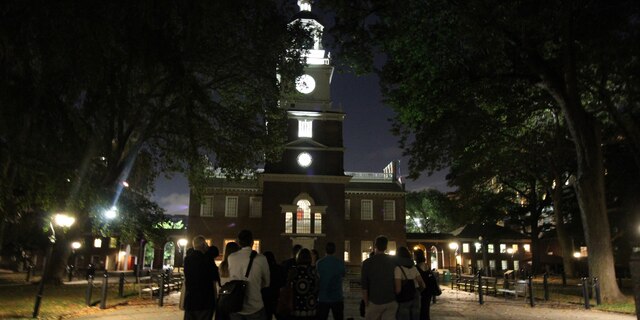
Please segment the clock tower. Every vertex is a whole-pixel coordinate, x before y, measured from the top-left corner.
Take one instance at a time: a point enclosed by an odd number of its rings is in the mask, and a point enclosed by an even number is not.
[[[311,11],[310,0],[301,0],[297,2],[301,10],[293,17],[292,23],[300,23],[311,32],[312,38],[306,47],[304,56],[306,64],[303,74],[295,80],[295,93],[281,102],[281,107],[286,108],[288,116],[286,145],[280,161],[266,163],[264,172],[260,176],[263,192],[263,210],[276,217],[282,217],[285,222],[281,234],[290,245],[300,244],[308,248],[323,248],[326,241],[331,238],[339,247],[344,236],[343,230],[345,187],[351,177],[344,175],[344,151],[342,134],[344,114],[342,110],[334,109],[331,102],[330,91],[331,81],[334,69],[331,63],[329,55],[323,48],[322,43],[323,26]]]

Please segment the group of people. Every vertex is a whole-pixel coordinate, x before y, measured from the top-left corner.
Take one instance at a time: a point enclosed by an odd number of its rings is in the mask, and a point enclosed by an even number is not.
[[[363,262],[361,273],[362,292],[365,316],[366,320],[385,320],[398,319],[407,320],[430,319],[430,303],[434,295],[439,295],[440,291],[436,277],[427,266],[424,251],[420,250],[415,250],[412,256],[409,250],[405,247],[398,248],[396,257],[386,254],[388,239],[384,236],[380,236],[375,239],[374,250],[371,256]]]
[[[310,319],[327,319],[330,310],[335,320],[343,320],[344,308],[342,285],[345,272],[344,261],[334,256],[337,246],[331,242],[327,243],[325,248],[326,256],[320,259],[318,251],[302,248],[299,244],[292,248],[293,257],[278,264],[273,253],[268,251],[254,256],[248,276],[245,276],[250,263],[253,244],[253,236],[250,230],[242,230],[237,237],[237,242],[230,242],[225,245],[222,262],[218,268],[214,262],[220,251],[214,246],[208,247],[204,236],[197,236],[192,240],[193,248],[188,251],[184,263],[185,283],[183,296],[184,320],[194,319],[219,320],[265,320],[274,318],[287,320]],[[247,280],[244,303],[241,311],[229,314],[216,310],[216,295],[218,288],[232,280]]]

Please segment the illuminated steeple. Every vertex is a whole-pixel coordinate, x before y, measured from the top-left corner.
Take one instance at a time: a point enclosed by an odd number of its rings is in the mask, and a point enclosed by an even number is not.
[[[322,42],[323,31],[324,27],[318,20],[316,15],[311,12],[312,8],[311,4],[311,0],[298,0],[297,4],[301,10],[293,17],[293,22],[300,22],[306,29],[310,30],[313,39],[313,43],[306,47],[308,51],[305,55],[307,64],[312,65],[330,65],[330,58],[328,53],[323,49]]]

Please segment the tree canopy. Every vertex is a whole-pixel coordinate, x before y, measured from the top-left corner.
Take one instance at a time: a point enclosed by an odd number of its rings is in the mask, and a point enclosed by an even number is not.
[[[360,71],[376,70],[380,76],[383,93],[387,103],[396,111],[394,126],[402,146],[410,157],[410,170],[414,176],[455,165],[457,155],[476,146],[470,143],[487,130],[482,124],[502,126],[517,114],[532,114],[542,106],[547,107],[563,118],[574,148],[575,170],[573,175],[589,250],[589,265],[591,274],[602,278],[604,300],[619,300],[621,295],[614,278],[611,242],[600,240],[610,238],[605,198],[603,154],[601,149],[603,128],[608,128],[623,140],[634,159],[638,158],[637,132],[640,107],[636,98],[640,83],[630,70],[638,70],[639,6],[635,1],[602,2],[598,1],[561,2],[553,1],[524,1],[507,3],[492,1],[412,1],[398,4],[393,1],[375,0],[348,1],[322,1],[336,16],[336,23],[331,32],[339,49],[338,59]],[[384,55],[383,65],[374,65],[374,56]]]
[[[231,173],[253,167],[268,157],[276,157],[284,138],[283,125],[287,114],[278,105],[278,100],[302,70],[301,51],[296,50],[308,35],[300,25],[290,24],[286,12],[273,1],[171,1],[135,2],[63,1],[49,2],[27,1],[5,1],[0,6],[0,66],[2,80],[0,84],[0,169],[0,231],[6,219],[16,219],[35,210],[67,210],[77,213],[80,225],[90,220],[97,224],[98,208],[117,204],[133,218],[161,211],[143,199],[152,191],[154,178],[161,172],[183,172],[188,176],[192,187],[197,191],[201,190],[208,166],[223,167]],[[122,234],[133,234],[134,230],[123,230],[130,226],[148,226],[147,221],[129,225],[124,218],[118,226]],[[126,181],[130,188],[123,191],[122,183]]]

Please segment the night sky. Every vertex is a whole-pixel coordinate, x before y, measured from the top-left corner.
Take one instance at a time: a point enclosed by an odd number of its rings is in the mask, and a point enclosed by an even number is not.
[[[393,115],[393,111],[389,107],[382,105],[382,99],[378,85],[378,79],[376,75],[358,76],[347,73],[340,73],[336,71],[333,76],[331,89],[334,108],[341,108],[346,113],[343,136],[345,149],[345,171],[370,172],[382,172],[383,168],[391,161],[401,159],[401,175],[408,175],[407,158],[402,158],[402,152],[398,146],[397,137],[393,136],[390,131],[391,126],[389,120]],[[167,210],[168,214],[187,214],[189,188],[186,178],[181,175],[175,175],[169,180],[162,176],[158,178],[154,200]],[[408,192],[428,188],[433,188],[443,191],[450,191],[446,184],[445,178],[446,172],[439,172],[428,178],[425,173],[417,181],[405,180]]]

